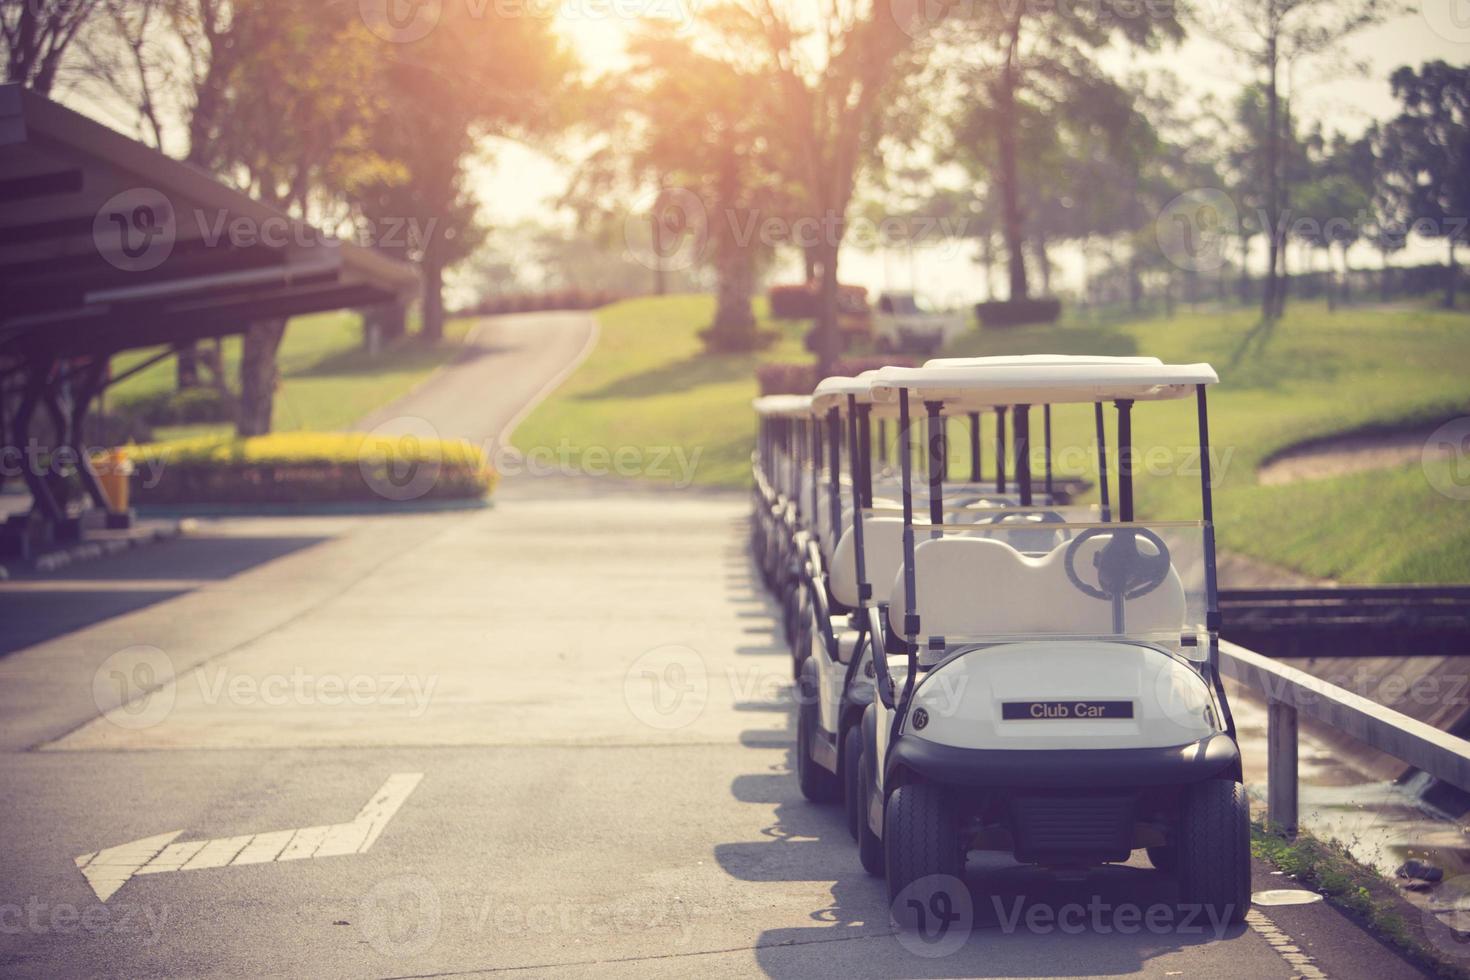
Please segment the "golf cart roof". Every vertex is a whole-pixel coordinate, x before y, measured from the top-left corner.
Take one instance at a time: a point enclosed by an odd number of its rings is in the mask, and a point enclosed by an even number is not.
[[[817,385],[811,398],[811,412],[820,417],[833,409],[846,410],[848,396],[854,396],[859,404],[868,404],[872,402],[871,389],[872,382],[877,373],[877,370],[868,370],[855,377],[839,376],[828,377]]]
[[[1063,363],[1042,361],[1021,363],[989,363],[960,366],[880,369],[873,380],[872,395],[875,403],[897,402],[900,388],[917,393],[923,400],[963,403],[967,405],[996,405],[1080,403],[1127,399],[1145,401],[1176,399],[1192,396],[1197,385],[1218,383],[1218,376],[1209,364],[1176,365],[1148,362]]]
[[[787,394],[765,396],[755,399],[752,404],[758,414],[766,417],[787,418],[805,417],[811,413],[812,396]]]
[[[1163,363],[1159,358],[1135,356],[1077,355],[1045,354],[937,358],[925,361],[924,368],[962,367],[992,365],[1024,365],[1061,364],[1088,365],[1123,364],[1144,364],[1159,365]]]

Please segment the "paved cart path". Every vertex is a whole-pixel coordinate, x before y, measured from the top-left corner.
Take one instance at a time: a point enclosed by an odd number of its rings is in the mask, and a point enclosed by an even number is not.
[[[89,622],[56,618],[52,637],[0,658],[0,789],[7,840],[0,852],[0,975],[451,977],[509,971],[532,976],[1059,976],[1406,977],[1416,973],[1325,905],[1272,910],[1218,936],[1209,921],[1171,919],[1172,887],[1141,863],[1063,882],[1017,867],[971,863],[979,919],[973,935],[947,956],[891,933],[881,883],[863,873],[836,810],[803,803],[790,771],[789,665],[767,600],[745,555],[744,497],[512,481],[493,510],[393,517],[310,517],[206,522],[196,539],[85,566],[53,584],[56,594],[127,596]],[[0,616],[23,615],[44,582],[0,583]]]

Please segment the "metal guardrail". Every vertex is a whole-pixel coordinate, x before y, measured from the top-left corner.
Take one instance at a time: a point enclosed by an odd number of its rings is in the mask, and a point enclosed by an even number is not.
[[[1470,743],[1305,672],[1229,642],[1220,641],[1220,671],[1268,702],[1268,751],[1267,794],[1268,822],[1292,836],[1298,831],[1298,719],[1301,714],[1324,723],[1374,748],[1459,788],[1470,791]]]
[[[1222,589],[1219,598],[1226,634],[1230,639],[1275,658],[1450,656],[1470,656],[1470,586],[1357,586],[1301,589]]]

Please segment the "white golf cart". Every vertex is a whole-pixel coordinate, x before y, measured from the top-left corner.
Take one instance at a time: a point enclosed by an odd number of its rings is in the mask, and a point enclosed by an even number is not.
[[[1218,672],[1216,597],[1206,387],[1218,380],[1209,365],[1178,366],[1147,362],[1084,363],[1080,360],[881,369],[871,381],[872,401],[898,408],[903,499],[901,571],[888,581],[868,580],[889,590],[886,608],[870,607],[870,630],[882,634],[889,655],[875,658],[875,700],[864,714],[860,772],[864,809],[860,846],[870,871],[880,845],[891,898],[907,896],[895,917],[919,914],[926,889],[937,892],[962,879],[969,850],[1007,851],[1023,862],[1070,869],[1123,860],[1142,847],[1160,870],[1178,873],[1183,901],[1209,906],[1220,916],[1239,922],[1249,902],[1248,814],[1233,723]],[[1023,419],[1037,405],[1092,404],[1098,419],[1106,402],[1117,408],[1117,515],[1105,499],[1101,521],[1044,520],[1023,543],[1009,524],[954,523],[946,517],[941,485],[931,485],[928,523],[915,520],[909,431],[918,405],[932,421],[950,404],[1012,404]],[[1132,412],[1137,403],[1193,397],[1197,411],[1202,521],[1138,523],[1134,515]]]
[[[815,466],[811,458],[815,445],[811,424],[810,395],[779,395],[757,398],[753,404],[759,422],[753,499],[752,548],[766,583],[783,608],[783,630],[789,647],[798,650],[800,626],[803,618],[799,606],[802,593],[803,566],[810,560],[809,548]]]
[[[875,498],[871,448],[872,420],[897,418],[897,406],[871,404],[871,372],[858,378],[835,377],[824,380],[812,394],[812,413],[825,430],[825,447],[816,457],[826,463],[818,472],[820,489],[812,531],[814,556],[806,565],[803,636],[809,645],[798,649],[796,668],[799,696],[797,774],[802,793],[815,802],[846,801],[850,830],[856,838],[861,826],[857,759],[860,754],[859,720],[872,698],[871,590],[858,587],[868,577],[890,582],[902,564],[902,507],[899,500]],[[1096,520],[1097,509],[1055,505],[1050,494],[1031,495],[1029,439],[1024,413],[1014,413],[1017,472],[1027,475],[1020,493],[1006,493],[1005,419],[1008,406],[981,405],[972,401],[951,404],[951,415],[970,417],[970,482],[948,482],[947,415],[928,427],[939,463],[927,468],[931,481],[955,498],[945,509],[948,520],[1007,525],[1011,540],[1052,533],[1028,526],[1045,521]],[[983,484],[979,421],[981,409],[999,411],[997,486]],[[1048,437],[1046,486],[1050,486],[1050,441]]]

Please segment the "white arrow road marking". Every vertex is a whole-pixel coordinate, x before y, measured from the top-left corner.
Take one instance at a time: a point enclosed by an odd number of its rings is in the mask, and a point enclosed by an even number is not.
[[[422,780],[422,773],[403,773],[391,775],[351,822],[202,841],[174,842],[183,831],[166,833],[76,857],[75,863],[103,903],[135,875],[276,862],[367,852],[394,814]]]

